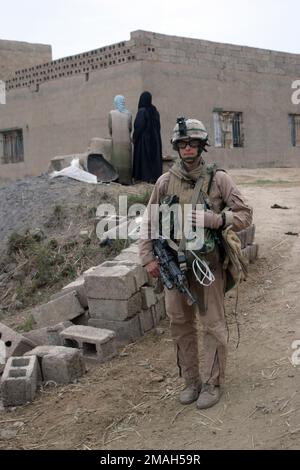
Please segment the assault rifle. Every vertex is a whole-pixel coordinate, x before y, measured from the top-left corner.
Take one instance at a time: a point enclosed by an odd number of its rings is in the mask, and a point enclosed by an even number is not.
[[[190,291],[187,286],[188,283],[185,275],[180,269],[177,263],[176,259],[174,255],[171,251],[168,245],[166,240],[161,238],[153,240],[153,250],[159,261],[160,275],[162,282],[169,290],[174,287],[180,292],[187,296],[190,305],[197,303],[196,299],[195,299]]]

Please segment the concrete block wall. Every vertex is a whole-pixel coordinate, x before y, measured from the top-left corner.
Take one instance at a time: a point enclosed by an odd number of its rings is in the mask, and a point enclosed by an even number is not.
[[[135,341],[148,331],[157,326],[161,319],[165,318],[166,314],[164,302],[164,293],[156,293],[154,284],[140,264],[138,253],[138,244],[134,243],[129,248],[125,249],[112,261],[105,262],[98,266],[91,268],[82,275],[79,282],[72,283],[73,289],[77,287],[88,307],[84,314],[85,319],[83,327],[77,326],[74,331],[82,331],[83,335],[87,334],[87,327],[97,328],[114,331],[119,342],[123,343]],[[238,233],[244,255],[251,263],[258,257],[258,246],[255,242],[255,224]],[[52,309],[51,302],[39,308],[47,313],[44,317],[50,325],[57,321],[57,311]],[[73,323],[81,323],[76,321],[83,315],[75,308],[73,315]],[[99,359],[101,355],[101,347],[94,346],[94,356]],[[83,349],[84,340],[75,338],[76,346]],[[71,339],[66,337],[66,331],[63,327],[60,335],[66,342]],[[76,291],[71,291],[69,295],[76,296]],[[61,303],[66,296],[58,297]],[[64,293],[64,288],[59,295]]]
[[[158,299],[152,287],[148,285],[148,277],[144,269],[140,264],[139,260],[132,261],[133,256],[138,256],[138,248],[136,243],[122,252],[113,262],[105,262],[96,269],[85,276],[86,286],[90,316],[89,325],[94,327],[107,329],[115,331],[117,339],[120,343],[133,342],[159,323],[160,319],[164,316],[161,306],[161,299]]]
[[[221,168],[257,168],[259,173],[259,168],[268,167],[299,167],[299,148],[292,145],[289,115],[299,113],[299,106],[295,106],[291,101],[292,92],[291,85],[297,78],[298,74],[290,72],[285,75],[275,75],[271,73],[260,73],[243,71],[229,66],[224,67],[220,64],[187,65],[168,62],[159,62],[159,68],[155,62],[143,60],[142,65],[144,89],[149,89],[160,112],[162,127],[163,150],[165,155],[175,155],[170,144],[171,133],[178,116],[194,117],[202,120],[208,131],[211,145],[205,157],[205,161],[218,163]],[[244,146],[229,149],[215,146],[215,126],[213,118],[214,109],[239,112],[243,113],[243,124]]]
[[[119,65],[136,60],[134,45],[134,41],[124,41],[119,43],[107,46],[79,54],[58,59],[34,66],[21,69],[14,71],[14,73],[6,82],[7,91],[18,88],[29,87],[38,91],[39,85],[45,82],[62,78],[67,78],[82,74],[88,74],[94,71],[106,68],[112,66]]]
[[[166,35],[157,33],[137,30],[131,33],[131,39],[135,42],[137,59],[152,60],[186,65],[190,64],[194,65],[215,66],[219,68],[229,67],[234,69],[248,72],[265,73],[271,73],[274,75],[298,74],[300,63],[300,59],[299,54],[294,54],[237,45],[220,43],[184,37]]]
[[[50,45],[37,44],[24,42],[5,40],[0,40],[0,80],[5,80],[14,73],[18,69],[30,68],[52,60],[52,49]]]

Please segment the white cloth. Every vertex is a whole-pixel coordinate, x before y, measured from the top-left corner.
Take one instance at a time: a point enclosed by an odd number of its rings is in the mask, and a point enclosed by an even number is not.
[[[50,174],[50,178],[52,178],[60,176],[64,176],[80,181],[95,184],[97,184],[97,176],[85,171],[80,167],[79,160],[78,158],[71,160],[71,165],[59,171],[54,171],[54,172]]]

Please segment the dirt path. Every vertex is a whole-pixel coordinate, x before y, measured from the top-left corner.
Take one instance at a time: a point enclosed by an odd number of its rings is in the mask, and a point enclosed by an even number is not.
[[[44,388],[34,403],[11,411],[0,411],[0,448],[15,449],[202,449],[297,449],[300,444],[300,366],[296,368],[291,365],[292,342],[300,339],[299,293],[300,289],[300,237],[284,235],[288,232],[300,232],[300,170],[282,170],[264,175],[268,180],[273,178],[274,183],[262,184],[256,174],[247,179],[247,173],[234,171],[244,193],[255,207],[256,239],[260,246],[259,261],[251,266],[249,280],[241,286],[239,294],[240,347],[236,349],[237,331],[232,312],[235,298],[227,298],[226,305],[230,334],[230,351],[225,392],[219,404],[204,412],[197,411],[194,404],[186,407],[179,404],[177,396],[182,383],[177,377],[173,349],[166,320],[160,326],[163,331],[151,332],[138,342],[123,349],[121,356],[102,367],[89,366],[89,372],[79,383],[56,388],[50,385]],[[277,210],[269,208],[275,203],[289,207],[289,210]]]

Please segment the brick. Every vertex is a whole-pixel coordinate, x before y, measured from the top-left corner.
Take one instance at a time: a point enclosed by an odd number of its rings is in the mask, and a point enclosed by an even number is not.
[[[92,299],[90,298],[88,299],[90,316],[92,318],[102,318],[110,320],[125,320],[133,316],[142,309],[142,299],[141,294],[142,293],[138,292],[127,300],[118,300]]]
[[[146,275],[141,265],[127,262],[117,263],[119,262],[108,261],[99,266],[92,272],[86,275],[85,274],[86,289],[88,298],[99,299],[112,299],[127,300],[140,289],[140,288],[146,281]]]
[[[38,384],[41,380],[40,367],[36,356],[29,356],[27,357],[13,357],[9,358],[5,367],[1,381],[1,391],[3,404],[5,407],[22,405],[34,400],[36,393]]]
[[[84,276],[80,276],[80,277],[71,283],[67,285],[59,292],[51,296],[51,300],[54,300],[60,297],[61,297],[67,293],[74,291],[76,291],[78,299],[83,308],[87,308],[88,304],[86,292],[84,282]]]
[[[84,309],[80,304],[77,297],[76,291],[72,291],[57,299],[49,302],[36,308],[32,312],[34,319],[39,327],[43,327],[48,326],[55,325],[60,322],[73,319],[83,314],[84,313]]]
[[[157,298],[152,287],[141,287],[142,307],[142,308],[146,310],[151,307],[151,306],[156,304],[157,300]]]
[[[73,325],[71,321],[66,321],[68,322],[63,322],[56,325],[50,327],[46,327],[39,329],[32,330],[28,332],[23,334],[27,338],[36,346],[49,345],[55,345],[59,346],[63,344],[59,333],[65,329]]]
[[[114,331],[95,328],[91,326],[74,326],[65,330],[61,333],[65,346],[69,346],[73,344],[80,348],[83,358],[96,361],[97,362],[103,362],[108,360],[117,355],[116,342],[116,336]]]
[[[41,367],[42,377],[45,382],[52,381],[56,383],[70,383],[84,375],[85,371],[85,364],[81,352],[77,349],[61,346],[40,346],[25,354],[28,355],[37,356]]]
[[[31,340],[18,333],[1,323],[0,324],[0,342],[2,347],[0,349],[0,362],[4,363],[9,357],[14,356],[20,356],[34,347],[35,345]]]
[[[138,314],[130,319],[123,321],[112,321],[104,319],[95,319],[91,318],[89,321],[89,325],[98,328],[102,328],[111,330],[115,332],[117,341],[121,343],[126,343],[135,342],[138,338],[142,336],[142,333]]]
[[[149,331],[154,327],[154,322],[152,312],[150,308],[148,309],[144,309],[139,312],[139,317],[142,335]]]

